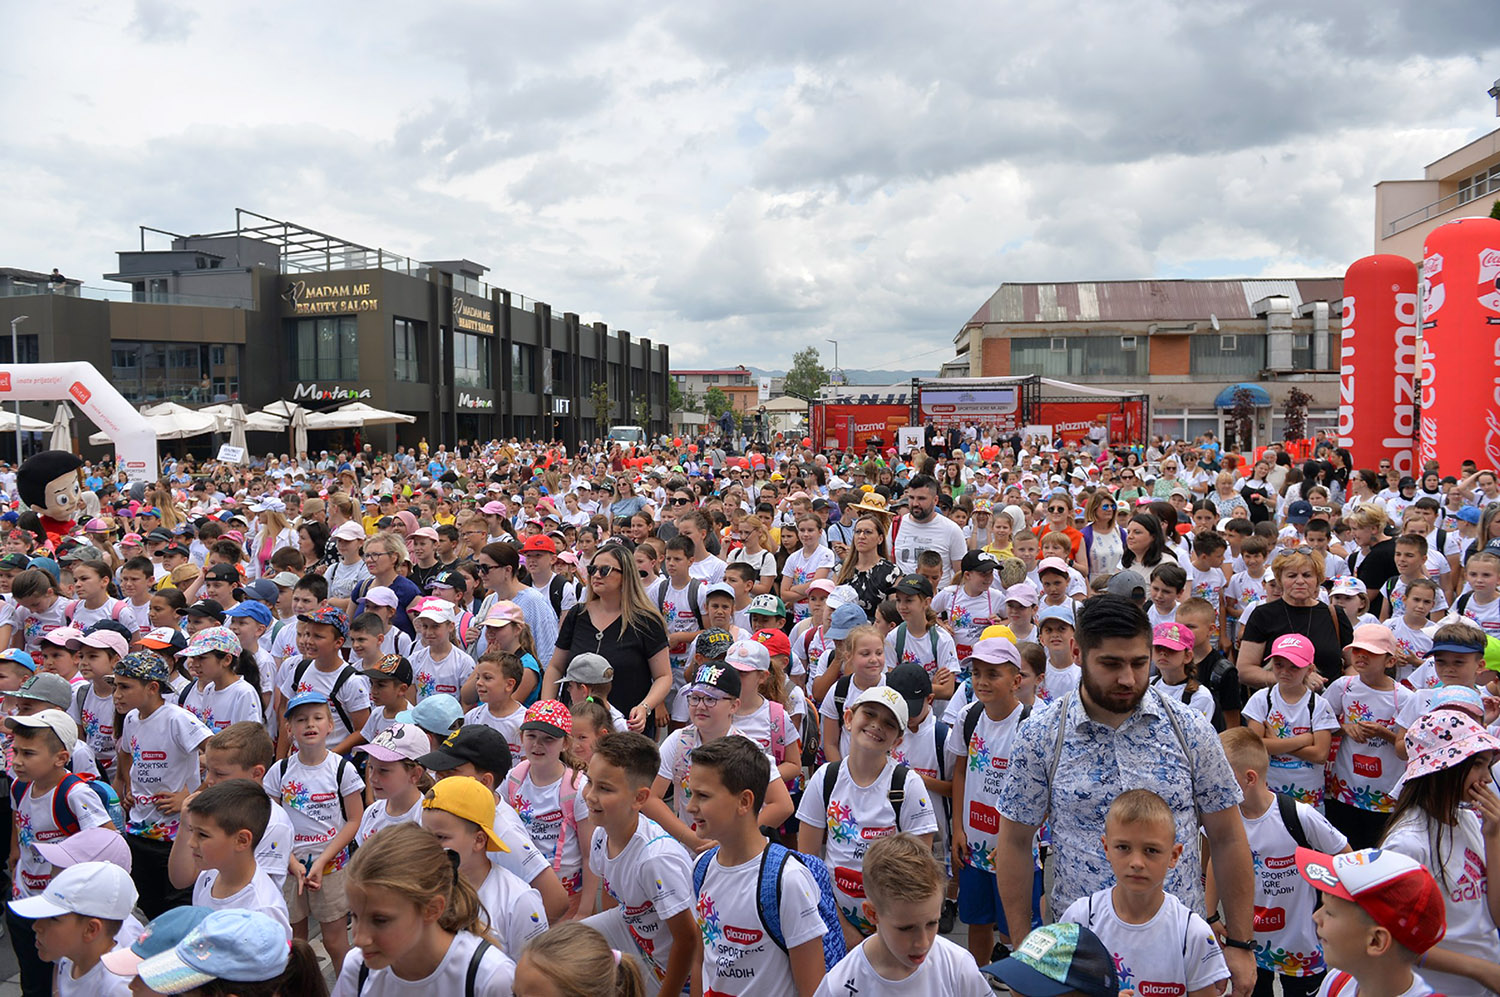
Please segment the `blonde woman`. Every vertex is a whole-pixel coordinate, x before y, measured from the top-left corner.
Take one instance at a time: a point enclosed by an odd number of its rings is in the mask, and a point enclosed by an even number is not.
[[[752,595],[759,595],[771,592],[779,575],[774,552],[769,549],[769,532],[763,521],[754,515],[744,515],[739,520],[739,530],[744,544],[730,555],[729,563],[744,562],[756,568],[757,578],[752,587]]]
[[[247,580],[270,576],[273,572],[271,568],[271,559],[275,552],[286,547],[298,547],[299,540],[296,530],[292,528],[285,515],[285,505],[279,499],[268,497],[249,508],[256,516],[246,543],[247,551],[250,555],[246,573]]]
[[[654,737],[659,724],[665,724],[665,701],[671,688],[672,676],[668,657],[666,621],[644,592],[631,555],[622,544],[612,542],[598,548],[588,568],[588,593],[584,601],[570,609],[560,623],[556,645],[546,671],[542,699],[555,699],[564,673],[573,656],[586,651],[603,655],[615,669],[610,704],[627,714],[628,729]]]
[[[169,531],[173,531],[187,519],[186,515],[183,510],[176,505],[172,489],[164,483],[156,488],[148,491],[146,497],[148,505],[156,507],[161,513],[161,526]]]
[[[1345,661],[1344,650],[1353,639],[1353,625],[1342,610],[1320,600],[1320,587],[1324,579],[1324,559],[1320,553],[1301,548],[1278,556],[1271,567],[1281,590],[1281,597],[1258,605],[1247,619],[1236,662],[1240,682],[1250,689],[1271,686],[1276,680],[1265,664],[1266,649],[1278,638],[1290,634],[1304,636],[1313,645],[1315,673],[1309,676],[1309,684],[1315,691],[1342,674]]]

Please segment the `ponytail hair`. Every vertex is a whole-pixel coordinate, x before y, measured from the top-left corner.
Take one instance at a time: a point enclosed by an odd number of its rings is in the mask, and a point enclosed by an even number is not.
[[[280,975],[270,980],[251,982],[234,982],[216,979],[202,985],[193,992],[204,997],[306,997],[328,997],[329,990],[313,950],[305,940],[294,940],[291,944],[287,967]]]
[[[237,660],[233,662],[233,669],[259,693],[261,691],[262,679],[259,665],[253,652],[247,648],[243,648]]]
[[[443,899],[444,906],[437,924],[450,935],[465,931],[491,939],[475,889],[459,875],[454,861],[432,833],[414,823],[403,823],[384,828],[366,840],[356,852],[348,868],[348,879],[364,888],[375,887],[384,888],[424,909],[433,898]]]
[[[646,992],[641,971],[633,955],[611,949],[605,937],[592,927],[577,921],[568,921],[552,926],[529,942],[518,960],[528,960],[542,969],[563,997],[645,997]]]

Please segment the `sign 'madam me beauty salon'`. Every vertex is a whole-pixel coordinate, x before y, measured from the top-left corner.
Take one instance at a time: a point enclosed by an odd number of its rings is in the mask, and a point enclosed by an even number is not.
[[[495,330],[489,301],[485,299],[475,298],[456,292],[452,299],[452,320],[455,328],[463,331],[488,335],[492,335]]]
[[[378,311],[379,300],[375,285],[369,282],[345,283],[318,283],[301,280],[292,280],[287,283],[281,295],[284,301],[291,305],[295,315],[330,315]]]

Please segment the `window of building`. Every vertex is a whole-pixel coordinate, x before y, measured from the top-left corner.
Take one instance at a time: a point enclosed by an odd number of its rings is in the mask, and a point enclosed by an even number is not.
[[[210,347],[210,363],[215,366],[222,366],[225,364],[226,348],[221,346]]]
[[[1313,336],[1309,333],[1294,333],[1292,335],[1292,353],[1291,357],[1292,369],[1297,370],[1314,370],[1314,359]]]
[[[293,359],[293,379],[304,382],[333,382],[358,380],[359,374],[357,339],[357,319],[353,316],[336,316],[293,320],[288,323],[291,331],[291,355]]]
[[[460,387],[487,389],[493,388],[491,360],[491,341],[489,337],[460,332],[456,332],[453,338],[453,385]]]
[[[1011,371],[1018,375],[1037,374],[1050,377],[1085,377],[1090,376],[1113,377],[1144,376],[1148,370],[1148,340],[1143,337],[1123,337],[1115,333],[1102,333],[1085,336],[1018,338],[1011,340]],[[1134,339],[1134,349],[1123,349],[1122,339]]]
[[[394,376],[397,381],[424,382],[424,358],[426,342],[426,323],[398,317],[393,319]]]
[[[1459,181],[1458,189],[1459,203],[1463,204],[1490,194],[1500,194],[1500,165],[1496,165]]]
[[[1190,371],[1192,375],[1210,378],[1232,380],[1256,377],[1265,366],[1266,339],[1264,335],[1235,334],[1231,335],[1210,334],[1190,336]]]
[[[705,383],[718,383],[719,379],[719,374],[706,374],[701,377]]]
[[[19,362],[12,356],[12,345],[10,337],[0,335],[0,363],[35,363],[39,362],[39,337],[35,335],[20,335],[16,337],[17,341],[16,350],[19,355]]]
[[[512,342],[511,349],[511,387],[513,392],[522,393],[536,393],[535,361],[536,347]]]
[[[239,395],[238,351],[231,347],[174,343],[121,341],[113,344],[111,350],[111,380],[124,396],[133,403],[155,403],[165,401],[194,404],[229,401]],[[214,365],[211,359],[220,353],[225,363]]]

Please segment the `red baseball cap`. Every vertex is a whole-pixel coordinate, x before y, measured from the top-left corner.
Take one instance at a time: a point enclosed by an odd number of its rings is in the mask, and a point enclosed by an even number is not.
[[[791,652],[789,639],[786,633],[780,629],[760,629],[754,633],[753,639],[763,645],[770,656],[790,656]]]
[[[1416,954],[1425,953],[1442,939],[1446,931],[1445,896],[1428,870],[1411,858],[1388,849],[1367,849],[1336,855],[1330,855],[1299,846],[1294,856],[1299,872],[1316,889],[1356,904],[1376,923],[1390,931],[1395,940]],[[1484,876],[1482,859],[1475,855],[1474,864],[1480,877]]]
[[[556,555],[557,550],[556,545],[552,538],[544,534],[538,534],[527,539],[523,544],[521,549],[521,553],[543,552]]]

